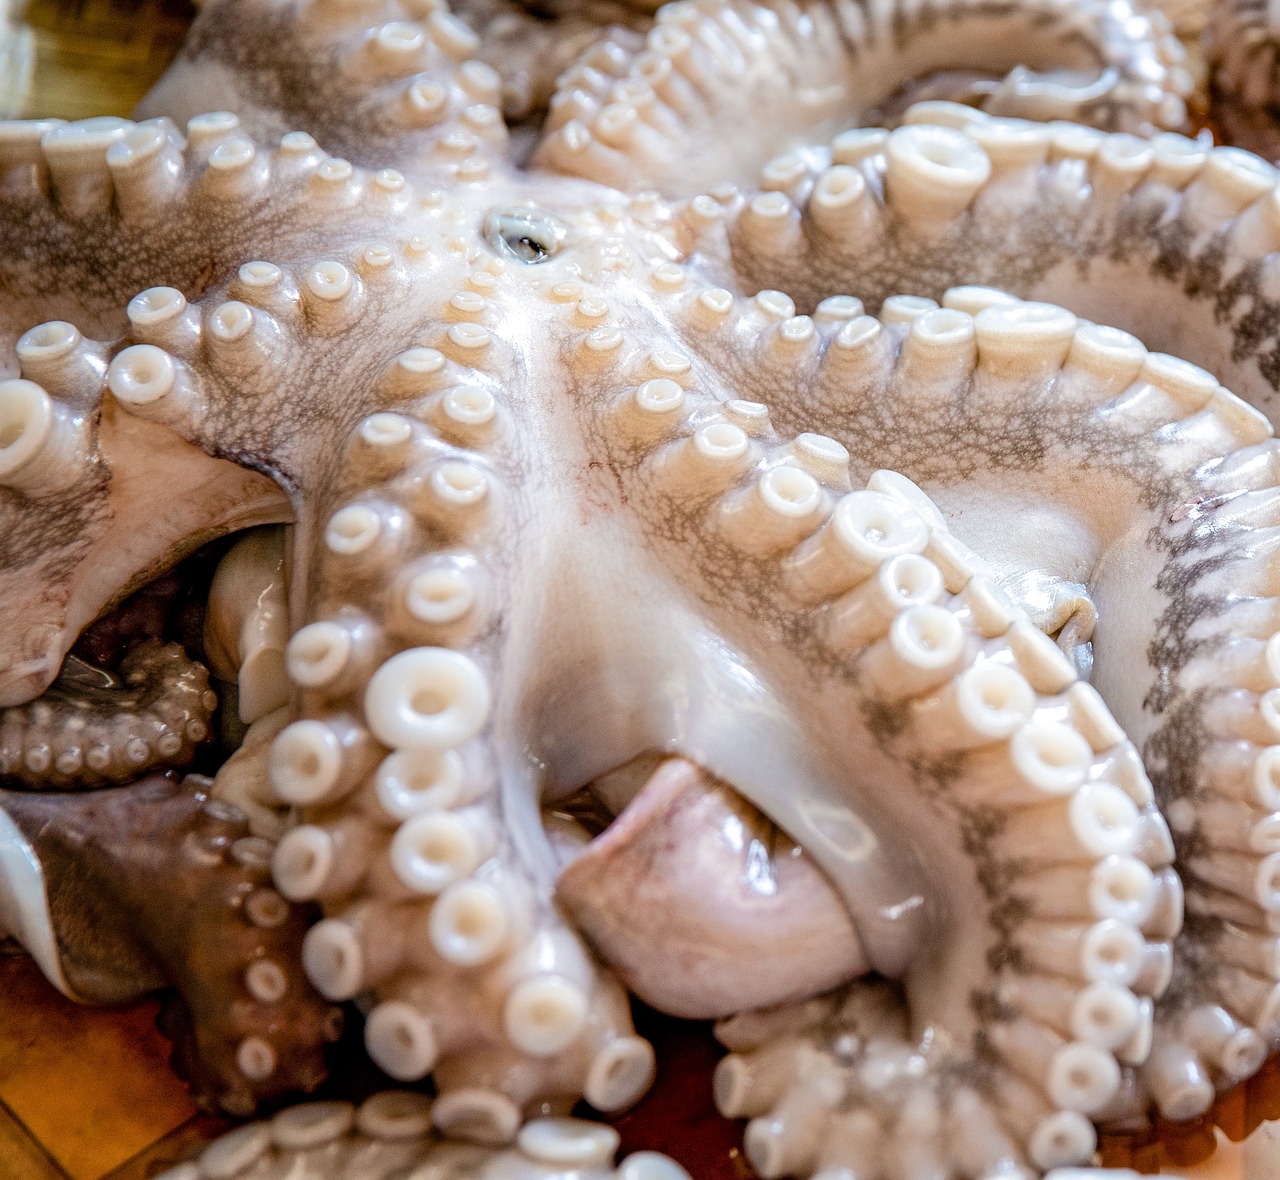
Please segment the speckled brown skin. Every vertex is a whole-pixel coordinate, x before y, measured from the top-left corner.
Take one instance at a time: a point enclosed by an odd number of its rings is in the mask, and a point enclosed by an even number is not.
[[[250,1113],[264,1095],[313,1090],[325,1077],[321,1048],[341,1031],[341,1014],[314,994],[297,964],[307,917],[270,888],[270,845],[248,836],[243,816],[208,799],[201,780],[176,781],[153,776],[126,787],[92,792],[58,800],[22,792],[0,791],[0,806],[33,845],[44,869],[63,972],[75,998],[92,1003],[119,1003],[164,985],[176,988],[180,1003],[172,1006],[164,1026],[175,1042],[175,1060],[202,1106],[239,1115]],[[236,1067],[236,1055],[248,1037],[270,1046],[277,1062],[261,1077],[252,1080]],[[245,975],[253,966],[265,980],[265,1000],[251,992]]]
[[[29,789],[97,787],[130,782],[154,768],[189,767],[199,746],[209,737],[211,717],[217,702],[204,667],[189,658],[178,644],[164,644],[154,640],[141,643],[128,652],[111,682],[97,669],[73,663],[58,683],[30,705],[6,710],[0,720],[0,776],[17,780]]]

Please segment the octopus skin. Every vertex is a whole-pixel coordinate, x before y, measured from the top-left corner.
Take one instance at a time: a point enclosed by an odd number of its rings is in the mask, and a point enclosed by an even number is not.
[[[1280,156],[1280,137],[1276,130],[1274,67],[1276,48],[1276,26],[1265,5],[1235,1],[1211,6],[1203,37],[1207,61],[1211,71],[1213,115],[1230,141],[1273,160]]]
[[[659,10],[644,40],[618,35],[563,78],[528,168],[499,111],[504,79],[470,57],[481,44],[446,11],[224,4],[206,7],[192,45],[147,111],[202,104],[181,135],[168,117],[0,127],[0,288],[11,378],[0,385],[2,723],[25,735],[67,681],[66,655],[87,624],[211,536],[288,521],[287,638],[279,661],[259,605],[278,566],[246,560],[262,592],[228,591],[222,650],[257,733],[208,785],[217,816],[251,824],[283,898],[324,908],[294,958],[326,1001],[360,1000],[369,1055],[401,1083],[433,1077],[436,1097],[298,1110],[235,1133],[179,1175],[245,1176],[357,1166],[516,1176],[610,1168],[607,1132],[525,1115],[626,1107],[652,1080],[653,1050],[635,1034],[614,967],[639,990],[678,962],[688,1010],[723,1018],[716,1098],[725,1114],[749,1117],[745,1151],[761,1175],[1028,1176],[1089,1161],[1098,1124],[1126,1127],[1202,1113],[1280,1041],[1275,756],[1274,472],[1276,172],[1257,157],[1180,137],[1036,124],[938,101],[908,110],[899,129],[832,132],[901,91],[912,56],[858,71],[857,10],[679,3]],[[1082,12],[1098,85],[1025,77],[979,90],[993,110],[1088,116],[1142,133],[1183,119],[1178,56],[1150,27],[1119,48]],[[639,880],[657,848],[727,914],[694,971],[650,914],[653,963],[618,961],[627,900],[590,877]],[[19,853],[46,872],[55,935],[60,884],[96,861],[38,837],[155,786],[77,792],[3,797]],[[779,930],[792,904],[820,923],[832,955],[735,984],[761,954],[762,895]],[[236,1108],[297,1081],[255,1049],[203,1054]],[[143,948],[198,992],[203,925],[176,935],[159,923]],[[139,890],[144,850],[126,840],[98,871],[113,890]],[[332,1029],[316,998],[279,1010],[291,1043]],[[900,37],[925,58],[964,37],[923,20]],[[614,818],[598,836],[573,804],[586,789]],[[719,888],[742,860],[774,893]],[[644,1155],[617,1173],[628,1180],[681,1174]],[[1070,14],[1056,7],[1036,24],[1051,50]],[[762,128],[742,80],[777,98]],[[220,1016],[191,1001],[199,1046]],[[954,68],[1003,76],[1009,63],[973,59]],[[706,916],[658,897],[693,932]],[[92,949],[134,949],[128,929]],[[795,78],[829,81],[816,104]],[[174,831],[209,823],[193,804]],[[971,12],[976,46],[994,17]]]
[[[209,689],[207,670],[187,657],[179,645],[153,643],[134,645],[122,662],[120,678],[109,678],[72,663],[72,671],[82,673],[77,681],[71,674],[27,706],[6,710],[0,757],[3,773],[32,788],[72,786],[90,787],[131,782],[154,766],[187,766],[196,748],[206,737],[216,697]]]

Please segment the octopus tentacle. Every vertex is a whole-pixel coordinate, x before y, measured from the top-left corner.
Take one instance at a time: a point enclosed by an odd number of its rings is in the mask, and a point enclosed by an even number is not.
[[[50,390],[24,378],[0,382],[0,589],[15,619],[0,632],[0,706],[21,706],[52,685],[75,638],[102,611],[207,539],[238,528],[288,518],[290,509],[278,487],[267,478],[181,441],[168,429],[121,414],[109,399],[87,398],[46,375]],[[37,736],[49,718],[66,712],[54,699],[33,702],[29,714]],[[1,715],[6,745],[25,742],[26,714]],[[80,335],[61,321],[32,330],[23,340],[40,333],[65,339]],[[155,488],[164,487],[165,501],[158,505]],[[92,725],[112,729],[113,723],[99,718]],[[175,755],[189,749],[184,735]],[[45,756],[36,753],[36,774]],[[193,726],[203,720],[194,714],[188,720]],[[150,479],[132,477],[144,469]]]
[[[327,156],[306,133],[285,134],[273,148],[253,142],[233,114],[198,114],[185,124],[185,135],[164,117],[137,123],[113,117],[70,123],[51,120],[0,122],[0,350],[0,372],[39,366],[38,383],[55,373],[81,391],[93,385],[88,376],[101,368],[103,347],[80,339],[79,332],[109,340],[129,327],[180,336],[193,332],[184,298],[223,278],[269,244],[319,235],[340,209],[352,233],[365,223],[372,227],[403,210],[413,191],[394,170],[366,171]],[[13,352],[18,335],[45,320],[58,321],[31,340],[21,357]],[[152,296],[125,305],[146,287]]]
[[[352,430],[324,484],[322,520],[308,523],[320,546],[311,568],[298,580],[311,620],[287,644],[284,663],[301,704],[300,717],[273,739],[268,770],[277,803],[301,807],[306,822],[286,832],[274,854],[274,879],[287,898],[323,902],[328,916],[307,935],[303,959],[316,988],[334,1000],[367,993],[373,1000],[364,1036],[373,1059],[394,1077],[413,1081],[433,1071],[440,1096],[433,1116],[440,1127],[471,1138],[500,1143],[515,1135],[524,1108],[535,1101],[571,1102],[582,1094],[603,1110],[632,1102],[653,1076],[653,1050],[633,1033],[623,993],[598,967],[538,888],[509,832],[511,803],[498,794],[493,757],[477,739],[488,724],[492,699],[486,671],[497,570],[486,570],[485,551],[502,537],[500,509],[506,498],[492,448],[508,446],[508,427],[499,396],[505,382],[519,388],[506,345],[483,323],[492,319],[481,296],[503,264],[476,265],[461,293],[444,300],[459,315],[418,328],[418,344],[364,375],[364,396],[354,387],[335,430]],[[196,357],[158,399],[138,402],[141,414],[172,414],[198,433],[201,410],[219,388],[256,388],[256,372]],[[419,277],[372,267],[362,272],[332,260],[317,265],[324,276],[344,276],[336,297],[320,303],[308,331],[349,331],[355,312]],[[313,437],[302,452],[277,457],[284,471],[303,470],[315,455]],[[135,364],[128,348],[112,362],[117,375]],[[399,408],[356,418],[380,399]]]
[[[210,586],[203,632],[203,651],[211,673],[221,681],[235,684],[238,719],[246,727],[288,705],[289,690],[284,653],[289,634],[285,565],[287,533],[282,527],[255,530],[236,542],[219,563]]]
[[[960,105],[931,103],[907,113],[908,125],[892,131],[859,130],[837,137],[813,166],[804,163],[787,183],[722,202],[700,196],[685,209],[686,248],[733,259],[732,283],[787,290],[802,311],[811,311],[825,298],[855,289],[871,309],[903,289],[934,300],[958,284],[986,284],[1027,298],[1052,300],[1094,320],[1131,331],[1150,346],[1192,356],[1265,414],[1276,417],[1280,382],[1280,307],[1271,293],[1280,222],[1274,220],[1276,170],[1257,157],[1229,147],[1213,148],[1171,133],[1146,140],[1071,126],[995,119]],[[1149,301],[1126,298],[1135,288],[1151,291]]]
[[[221,0],[203,7],[178,58],[139,107],[140,115],[167,115],[181,122],[213,107],[235,112],[256,138],[270,140],[298,126],[310,127],[324,148],[360,163],[388,164],[473,181],[483,179],[491,162],[502,158],[508,147],[507,129],[500,109],[501,81],[496,71],[475,57],[480,40],[442,4],[404,4],[394,0],[353,8],[301,0]]]
[[[448,221],[440,203],[398,182],[394,208],[414,215],[393,237],[385,224],[346,226],[320,245],[334,249],[331,255],[301,246],[294,255],[249,261],[180,318],[174,315],[131,322],[129,334],[117,343],[105,382],[113,402],[131,421],[163,425],[209,451],[253,455],[300,499],[331,479],[329,458],[344,447],[354,426],[382,405],[418,396],[431,385],[440,356],[483,356],[491,341],[492,296],[507,262],[470,253],[475,264],[465,281],[451,272],[454,261],[465,261],[463,248],[435,251],[433,236]],[[483,436],[483,428],[470,429],[467,406],[450,403],[440,413],[460,437]],[[317,344],[339,341],[349,349],[339,374],[318,364]],[[336,386],[327,415],[316,421],[305,397],[317,382]],[[368,175],[360,174],[353,185],[340,184],[342,203],[361,200]],[[396,316],[406,300],[423,300],[423,322]],[[383,319],[394,328],[385,336],[369,336],[368,323]],[[136,303],[169,298],[161,287],[140,293]],[[368,428],[368,454],[380,456],[377,427]],[[394,437],[385,444],[387,457],[399,455],[404,440]],[[303,595],[312,570],[296,568]],[[440,290],[452,281],[462,290]],[[252,397],[254,413],[242,410]]]
[[[544,114],[555,91],[558,77],[573,65],[586,65],[590,68],[610,70],[614,61],[643,42],[643,34],[652,24],[652,6],[634,6],[623,0],[587,0],[559,6],[552,21],[544,4],[527,5],[517,0],[458,0],[451,7],[481,39],[475,55],[497,71],[502,80],[502,106],[510,124],[527,123]]]
[[[29,788],[98,787],[129,782],[158,767],[189,766],[199,745],[209,736],[211,715],[218,702],[203,666],[190,659],[179,645],[151,641],[138,645],[124,658],[118,676],[108,676],[75,660],[48,691],[30,703],[0,711],[0,775],[16,778]]]
[[[298,968],[305,918],[269,886],[270,843],[248,835],[243,816],[233,808],[206,799],[199,778],[180,784],[155,776],[126,787],[57,798],[9,791],[0,792],[0,809],[41,865],[61,978],[71,996],[89,1002],[116,1003],[169,983],[177,988],[183,1006],[167,1022],[175,1038],[175,1059],[187,1068],[194,1094],[202,1103],[244,1116],[264,1097],[315,1088],[325,1076],[320,1049],[337,1035],[341,1016],[312,993]]]
[[[732,1051],[717,1067],[713,1081],[717,1106],[727,1115],[749,1118],[744,1147],[755,1171],[767,1180],[786,1175],[838,1176],[847,1172],[911,1176],[913,1168],[962,1177],[1007,1175],[1018,1180],[1040,1172],[1009,1127],[1045,1105],[1034,1089],[1009,1085],[997,1106],[962,1078],[944,1091],[919,1085],[921,1060],[903,1048],[900,998],[886,985],[859,985],[806,1006],[740,1015],[717,1026],[717,1035]],[[1051,1135],[1039,1146],[1052,1145]]]
[[[619,1141],[617,1132],[604,1125],[567,1118],[538,1118],[524,1125],[514,1146],[503,1151],[443,1142],[432,1136],[433,1103],[416,1092],[384,1091],[365,1100],[358,1108],[344,1102],[310,1103],[279,1113],[270,1121],[242,1127],[207,1147],[199,1158],[164,1173],[157,1180],[229,1180],[267,1174],[358,1174],[364,1180],[391,1180],[395,1177],[424,1174],[444,1180],[687,1180],[689,1175],[670,1159],[653,1152],[635,1152],[615,1168],[612,1162]]]
[[[1074,119],[1112,129],[1144,133],[1183,127],[1189,82],[1181,48],[1161,16],[1114,5],[970,6],[928,12],[821,3],[773,5],[723,0],[715,3],[668,4],[660,10],[643,52],[619,56],[612,70],[571,69],[561,80],[535,161],[541,167],[583,176],[621,188],[656,187],[674,195],[691,195],[700,187],[742,180],[768,156],[805,145],[863,120],[877,121],[906,104],[898,89],[928,94],[927,76],[938,70],[937,96],[970,96],[995,114]],[[1037,74],[1018,63],[1051,60],[1055,66]],[[910,46],[899,60],[889,44]],[[757,114],[771,111],[766,131]]]
[[[854,1104],[882,1121],[901,1107],[905,1123],[883,1144],[882,1162],[925,1133],[908,1112],[936,1121],[956,1078],[977,1076],[985,1118],[1006,1124],[1003,1136],[1040,1169],[1083,1162],[1096,1147],[1090,1119],[1117,1096],[1125,1058],[1152,1012],[1137,995],[1159,995],[1165,982],[1149,966],[1168,958],[1168,935],[1145,936],[1154,873],[1171,863],[1172,850],[1135,751],[1059,650],[1008,603],[918,490],[883,472],[868,489],[848,493],[848,452],[832,439],[808,434],[784,441],[759,426],[755,440],[733,419],[738,407],[689,392],[655,427],[655,441],[623,468],[631,496],[652,501],[646,519],[680,519],[680,549],[655,536],[654,548],[700,586],[702,603],[726,634],[744,634],[732,612],[748,608],[711,592],[732,568],[735,583],[770,579],[772,634],[785,639],[793,666],[773,648],[752,651],[779,684],[799,683],[806,663],[835,678],[804,723],[814,743],[839,726],[843,772],[852,789],[875,797],[910,837],[916,855],[945,875],[947,919],[917,935],[898,971],[906,992],[887,991],[872,1031],[845,1029],[872,1043],[829,1077],[797,1064],[791,1123],[778,1112],[747,1135],[748,1152],[763,1176],[806,1175],[821,1165],[814,1154],[825,1137],[823,1110]],[[797,821],[778,793],[735,779],[739,788],[798,837]],[[841,852],[806,832],[805,846],[836,877]],[[764,1113],[740,1101],[726,1081],[721,1104],[731,1116]],[[962,1167],[957,1148],[938,1142],[943,1167]],[[850,903],[856,927],[868,940],[867,910]],[[940,820],[921,820],[921,805]]]
[[[1130,856],[1144,863],[1125,878],[1144,914],[1139,923],[1150,942],[1131,986],[1141,995],[1161,996],[1151,1037],[1127,1062],[1140,1067],[1095,1115],[1131,1124],[1153,1103],[1168,1118],[1203,1114],[1218,1091],[1255,1072],[1276,1040],[1276,986],[1267,916],[1275,904],[1276,857],[1266,836],[1271,821],[1268,645],[1272,604],[1268,579],[1274,451],[1267,422],[1200,369],[1144,350],[1131,336],[1085,324],[1061,310],[966,287],[948,294],[942,308],[923,298],[885,300],[880,319],[853,317],[836,333],[816,331],[808,317],[783,318],[763,329],[753,308],[721,303],[719,320],[689,323],[698,351],[719,363],[721,350],[755,339],[770,364],[738,375],[743,393],[767,383],[775,415],[783,425],[817,422],[849,451],[857,469],[887,460],[919,482],[994,564],[993,573],[1013,588],[1028,568],[1073,581],[1082,568],[1090,597],[1104,604],[1116,594],[1110,571],[1124,564],[1128,585],[1154,586],[1152,607],[1124,623],[1128,645],[1151,663],[1150,681],[1138,678],[1111,652],[1117,623],[1100,610],[1093,682],[1140,747],[1156,788],[1153,797],[1130,746],[1112,770],[1142,810]],[[1010,974],[997,989],[987,1035],[999,1051],[1031,1051],[1013,1016],[1049,1012],[1064,999],[1017,979],[1026,964],[1065,948],[1062,938],[1081,917],[1062,882],[1045,892],[1021,874],[1009,882],[1030,925]],[[1114,485],[1105,508],[1077,493],[1067,514],[1046,505],[1083,455],[1093,480]],[[993,845],[1037,864],[1040,840],[1018,810],[998,822]],[[1042,538],[1015,540],[998,524],[999,503],[1035,515]],[[1182,888],[1168,870],[1174,844],[1152,801],[1171,817],[1191,919],[1170,953],[1181,920]],[[1106,523],[1119,493],[1144,523],[1126,535]],[[1038,406],[1053,404],[1052,426],[1038,424]],[[982,427],[993,413],[1002,419],[998,433]]]
[[[271,478],[210,455],[242,456],[258,448],[257,469],[278,471],[284,462],[261,437],[269,404],[306,418],[305,402],[283,396],[278,377],[312,322],[328,334],[357,330],[359,310],[413,283],[432,265],[424,239],[414,234],[398,243],[402,264],[393,268],[390,247],[381,244],[387,219],[403,214],[420,195],[395,171],[368,172],[324,156],[309,136],[289,133],[274,153],[259,152],[229,115],[193,119],[179,177],[185,181],[159,223],[131,224],[111,201],[112,151],[124,144],[118,166],[168,178],[172,162],[151,149],[165,141],[166,121],[94,132],[91,156],[76,167],[107,186],[102,213],[115,230],[120,254],[98,259],[107,277],[78,308],[85,320],[111,324],[120,315],[102,302],[147,267],[138,265],[139,241],[151,236],[176,259],[174,282],[196,289],[222,268],[235,274],[222,290],[230,297],[203,313],[175,286],[127,287],[127,336],[113,348],[87,339],[67,321],[51,321],[23,333],[16,348],[22,379],[0,383],[4,446],[0,450],[2,588],[24,626],[5,629],[0,641],[0,704],[21,703],[49,686],[76,634],[112,600],[207,539],[233,529],[290,519],[291,507]],[[40,285],[41,267],[63,276],[76,270],[67,254],[79,231],[33,182],[13,207],[37,219],[43,248],[9,255],[31,261],[0,270],[19,306],[47,310],[65,303],[58,279]],[[344,245],[353,236],[358,247],[351,267],[332,261],[294,273],[263,261],[241,262],[257,241],[279,234],[285,221],[308,237],[342,210]],[[257,415],[240,413],[233,401],[218,408],[188,383],[189,366],[204,363],[261,392]],[[231,241],[207,251],[193,246],[210,231],[225,230]],[[39,160],[48,146],[30,135],[20,140]],[[438,203],[423,210],[424,229],[441,216]],[[153,489],[165,487],[165,511],[157,514]],[[303,443],[303,431],[281,430],[275,436]],[[128,472],[147,471],[149,479],[123,479]],[[41,175],[28,160],[25,180]],[[132,259],[115,274],[112,262]]]
[[[209,791],[210,797],[235,807],[246,815],[252,834],[277,842],[290,825],[290,816],[280,806],[278,799],[270,787],[268,770],[271,744],[274,738],[289,721],[288,709],[283,708],[259,719],[247,728],[240,746],[217,771]]]

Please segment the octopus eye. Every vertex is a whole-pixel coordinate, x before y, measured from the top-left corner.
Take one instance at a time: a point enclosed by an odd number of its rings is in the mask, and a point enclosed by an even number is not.
[[[549,215],[533,209],[516,207],[495,209],[486,217],[485,236],[498,252],[527,264],[537,264],[548,260],[561,249],[566,233],[565,227]]]

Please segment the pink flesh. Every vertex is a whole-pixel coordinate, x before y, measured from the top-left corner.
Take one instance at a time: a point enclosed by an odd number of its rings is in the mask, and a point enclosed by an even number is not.
[[[683,758],[665,760],[611,825],[560,872],[556,896],[577,926],[638,996],[666,1013],[687,1018],[710,1018],[803,997],[829,989],[869,970],[858,935],[837,893],[802,850],[731,789]]]

